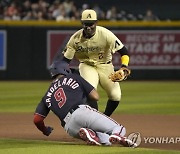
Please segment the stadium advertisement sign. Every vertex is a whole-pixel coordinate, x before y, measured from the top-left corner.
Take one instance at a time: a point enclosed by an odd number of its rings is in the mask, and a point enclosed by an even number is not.
[[[134,69],[180,69],[180,31],[168,30],[131,30],[127,31],[113,31],[116,36],[123,42],[130,52],[130,67]],[[47,38],[47,67],[51,64],[53,57],[56,55],[57,51],[62,51],[70,37],[73,33],[75,31],[48,31]],[[119,67],[119,61],[120,55],[117,53],[113,55],[113,63],[115,67]],[[78,63],[74,60],[72,64],[73,67],[77,67]]]
[[[6,50],[7,52],[6,47],[6,31],[0,30],[0,70],[5,70],[6,68]]]

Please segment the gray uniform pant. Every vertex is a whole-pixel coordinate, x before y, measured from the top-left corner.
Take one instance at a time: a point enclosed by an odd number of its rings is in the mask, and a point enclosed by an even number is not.
[[[112,134],[120,134],[118,135],[124,136],[126,132],[126,131],[125,127],[120,124],[119,125],[116,121],[100,112],[93,108],[87,105],[79,105],[79,108],[75,110],[72,114],[68,113],[64,120],[66,123],[64,127],[65,131],[71,136],[76,138],[80,138],[79,136],[79,132],[80,128],[88,128],[94,130],[99,138],[101,143],[104,144],[108,145],[112,144],[109,141],[109,136]]]

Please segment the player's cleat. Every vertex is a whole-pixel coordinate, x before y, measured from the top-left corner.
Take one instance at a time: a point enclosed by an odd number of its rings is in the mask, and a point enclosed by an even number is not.
[[[99,139],[95,132],[93,130],[86,128],[81,128],[79,132],[79,137],[80,135],[81,139],[87,142],[87,144],[94,145],[101,145],[101,143],[99,143]]]
[[[122,137],[116,134],[114,134],[110,136],[109,141],[113,144],[120,144],[126,147],[131,147],[133,148],[138,147],[136,146],[138,145],[129,139],[125,137]]]

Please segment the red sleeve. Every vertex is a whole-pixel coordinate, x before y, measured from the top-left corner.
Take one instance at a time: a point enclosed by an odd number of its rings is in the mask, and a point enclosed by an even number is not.
[[[38,114],[34,114],[34,123],[38,129],[42,132],[43,132],[43,135],[46,131],[46,128],[44,122],[45,117],[42,116]]]

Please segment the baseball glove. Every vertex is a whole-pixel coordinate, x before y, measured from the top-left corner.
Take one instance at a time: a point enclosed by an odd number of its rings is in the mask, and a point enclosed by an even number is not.
[[[110,79],[114,82],[118,82],[128,79],[126,78],[130,75],[131,71],[131,70],[126,67],[121,67],[119,70],[113,73],[111,73],[110,77],[109,75],[109,79]]]

